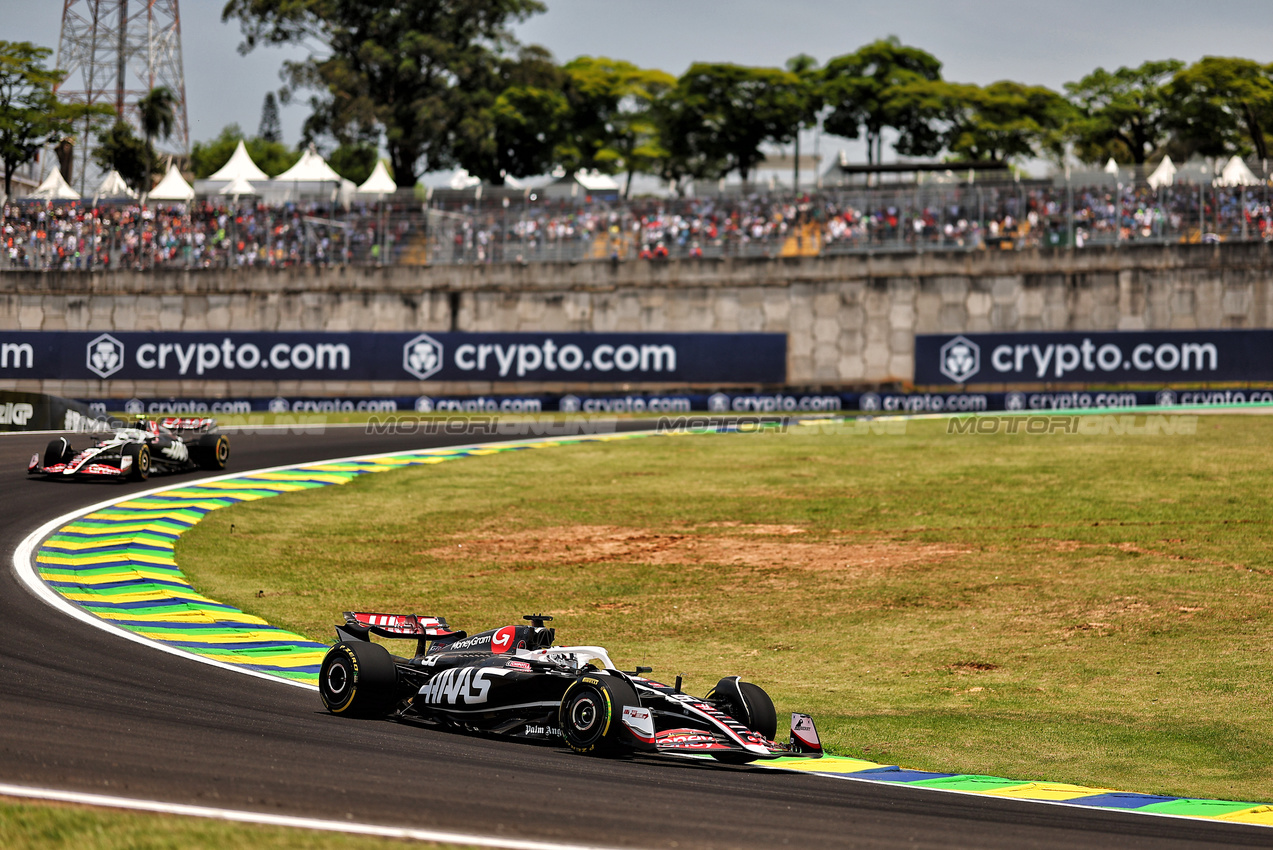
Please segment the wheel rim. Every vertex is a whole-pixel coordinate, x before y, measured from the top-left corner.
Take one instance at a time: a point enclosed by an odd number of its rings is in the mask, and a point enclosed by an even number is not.
[[[228,440],[222,438],[218,440],[216,448],[216,458],[223,464],[228,459],[229,449]]]
[[[349,684],[349,678],[348,671],[343,663],[338,662],[331,665],[327,671],[326,682],[327,689],[332,695],[337,697],[341,695]]]
[[[582,737],[587,737],[597,723],[599,716],[598,707],[590,695],[584,695],[572,704],[569,716],[573,727]]]
[[[138,454],[138,458],[139,474],[144,477],[149,474],[150,466],[150,462],[149,451],[147,447],[142,447]]]

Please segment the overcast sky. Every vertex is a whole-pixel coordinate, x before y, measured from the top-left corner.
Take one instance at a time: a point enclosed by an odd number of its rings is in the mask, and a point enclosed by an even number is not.
[[[678,74],[695,61],[724,61],[757,65],[779,65],[796,53],[809,53],[821,62],[882,36],[894,35],[939,57],[946,79],[983,84],[1006,78],[1058,88],[1098,66],[1136,65],[1148,59],[1176,58],[1191,62],[1205,55],[1235,55],[1273,62],[1273,5],[1267,0],[1157,0],[1150,2],[1095,0],[910,0],[900,3],[824,0],[547,0],[548,10],[517,28],[522,41],[542,43],[561,61],[583,54],[605,55]],[[264,94],[279,87],[278,69],[285,58],[299,55],[296,51],[262,47],[245,57],[235,51],[240,39],[237,25],[220,23],[221,0],[187,0],[182,4],[184,57],[191,139],[211,139],[227,124],[236,123],[251,135],[257,129]],[[0,0],[0,39],[33,41],[56,49],[63,3],[52,0]],[[295,144],[306,112],[301,104],[283,109],[284,141]]]

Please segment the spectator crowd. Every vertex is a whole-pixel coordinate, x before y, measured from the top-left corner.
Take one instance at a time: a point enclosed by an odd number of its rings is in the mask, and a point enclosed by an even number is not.
[[[1144,242],[1195,242],[1273,239],[1268,187],[1218,188],[1183,184],[1156,191],[1144,185],[1068,187],[1044,180],[1014,183],[836,190],[796,197],[760,194],[577,204],[570,201],[483,205],[475,200],[428,206],[364,206],[228,204],[224,201],[155,207],[36,202],[14,202],[0,209],[3,244],[0,267],[14,269],[208,268],[441,263],[530,262],[553,260],[809,255],[874,250],[966,250],[1101,245]]]

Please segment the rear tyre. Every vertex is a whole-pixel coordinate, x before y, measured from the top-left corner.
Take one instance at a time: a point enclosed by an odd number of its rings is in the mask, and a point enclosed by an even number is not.
[[[144,481],[150,477],[151,458],[149,446],[143,444],[132,444],[125,448],[124,455],[132,458],[132,467],[129,474],[132,479],[139,481]]]
[[[74,456],[74,451],[66,438],[63,437],[52,440],[47,446],[44,455],[44,466],[48,467],[57,464],[69,462]]]
[[[227,436],[223,434],[203,436],[195,445],[190,447],[191,457],[200,468],[210,470],[222,470],[226,468],[227,463],[230,452],[230,444]]]
[[[625,705],[639,706],[640,702],[634,689],[626,682],[609,676],[584,676],[572,683],[563,695],[559,710],[559,725],[568,746],[577,753],[602,756],[615,754],[621,750],[623,733],[622,712]]]
[[[743,681],[738,677],[724,677],[705,697],[714,703],[725,713],[744,726],[771,741],[775,739],[777,730],[777,717],[776,710],[769,695],[757,685]],[[724,753],[713,756],[718,760],[732,764],[744,764],[754,761],[755,757],[737,753]]]
[[[398,696],[397,670],[388,651],[378,644],[357,642],[340,642],[333,646],[324,657],[319,674],[319,689],[324,706],[333,714],[356,717],[383,718],[394,709]]]

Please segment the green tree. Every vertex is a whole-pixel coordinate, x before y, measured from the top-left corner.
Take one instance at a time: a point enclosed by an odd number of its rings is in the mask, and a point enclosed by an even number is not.
[[[1188,151],[1210,156],[1252,152],[1262,160],[1268,157],[1267,130],[1273,128],[1273,66],[1241,58],[1207,56],[1192,65],[1178,71],[1168,87],[1177,137]]]
[[[328,164],[341,176],[358,184],[365,182],[374,169],[378,159],[378,151],[374,144],[363,142],[353,142],[337,146],[327,158]]]
[[[472,175],[500,186],[509,177],[520,178],[547,172],[558,162],[565,135],[569,105],[562,90],[565,76],[545,49],[533,46],[522,49],[516,59],[502,60],[493,67],[491,77],[482,85],[460,95],[464,101],[452,144],[457,163]]]
[[[1064,157],[1064,129],[1073,118],[1073,106],[1058,93],[1042,86],[1033,86],[1011,81],[1000,81],[985,87],[962,84],[945,84],[949,125],[945,133],[945,147],[952,152],[974,161],[1006,162],[1016,159],[1040,156],[1059,161]]]
[[[268,92],[264,98],[257,138],[267,142],[282,143],[282,131],[277,100],[274,92]]]
[[[191,168],[197,178],[205,180],[228,162],[240,140],[244,140],[247,151],[259,168],[269,176],[276,176],[295,164],[300,159],[301,151],[288,148],[280,142],[271,142],[260,138],[246,139],[238,124],[232,124],[225,127],[216,138],[207,142],[193,142],[191,153]]]
[[[1099,67],[1078,81],[1066,84],[1065,89],[1078,112],[1066,132],[1074,142],[1075,155],[1083,162],[1102,163],[1109,159],[1141,165],[1170,139],[1172,104],[1165,87],[1184,64],[1177,60],[1146,61],[1136,68],[1122,67],[1112,72]]]
[[[137,102],[139,120],[150,158],[148,165],[150,174],[157,174],[158,159],[155,155],[154,143],[157,136],[167,140],[171,135],[175,125],[178,101],[174,92],[166,86],[160,86],[152,89]],[[147,190],[151,187],[148,183],[143,188]]]
[[[736,169],[745,184],[765,155],[759,148],[765,143],[788,144],[808,108],[805,88],[794,74],[781,69],[752,67],[729,64],[696,63],[688,69],[665,99],[667,103],[664,143],[670,154],[666,162],[687,176],[712,179]]]
[[[798,191],[800,180],[800,130],[816,127],[818,116],[824,105],[822,85],[816,58],[802,53],[789,59],[786,64],[786,69],[796,77],[802,89],[805,111],[798,122],[793,138],[793,191]]]
[[[145,141],[136,136],[131,126],[125,121],[117,120],[108,131],[98,136],[96,149],[93,153],[93,160],[102,170],[116,170],[127,184],[135,188],[144,188],[148,186],[148,177],[154,156]]]
[[[81,116],[91,117],[109,112],[109,107],[79,108],[59,103],[53,89],[65,76],[62,71],[45,68],[45,63],[53,51],[27,42],[13,42],[0,40],[0,159],[3,163],[5,197],[12,194],[12,177],[19,167],[32,160],[45,143],[56,140],[72,132],[74,120]]]
[[[849,139],[866,138],[868,164],[882,161],[883,130],[889,127],[898,133],[897,152],[910,155],[932,155],[940,149],[941,137],[936,127],[941,115],[919,107],[931,102],[932,89],[918,84],[941,80],[941,63],[932,55],[918,48],[902,45],[895,36],[863,46],[856,52],[831,59],[822,71],[822,94],[830,111],[822,125],[826,132]]]
[[[223,10],[223,20],[238,19],[244,39],[240,50],[247,52],[261,44],[306,44],[319,47],[312,58],[285,66],[288,89],[309,88],[319,90],[309,130],[326,132],[339,139],[362,139],[382,133],[399,185],[414,185],[422,167],[430,171],[455,163],[452,142],[467,135],[455,129],[465,119],[466,95],[490,81],[492,65],[516,45],[509,26],[545,9],[540,0],[467,0],[464,4],[440,0],[229,0]]]
[[[566,94],[569,105],[566,140],[562,152],[562,164],[570,173],[582,169],[593,169],[606,173],[626,173],[624,196],[629,194],[633,175],[638,172],[654,171],[666,151],[660,140],[654,113],[656,102],[676,85],[676,79],[663,71],[641,68],[631,63],[602,57],[581,56],[566,64]]]

